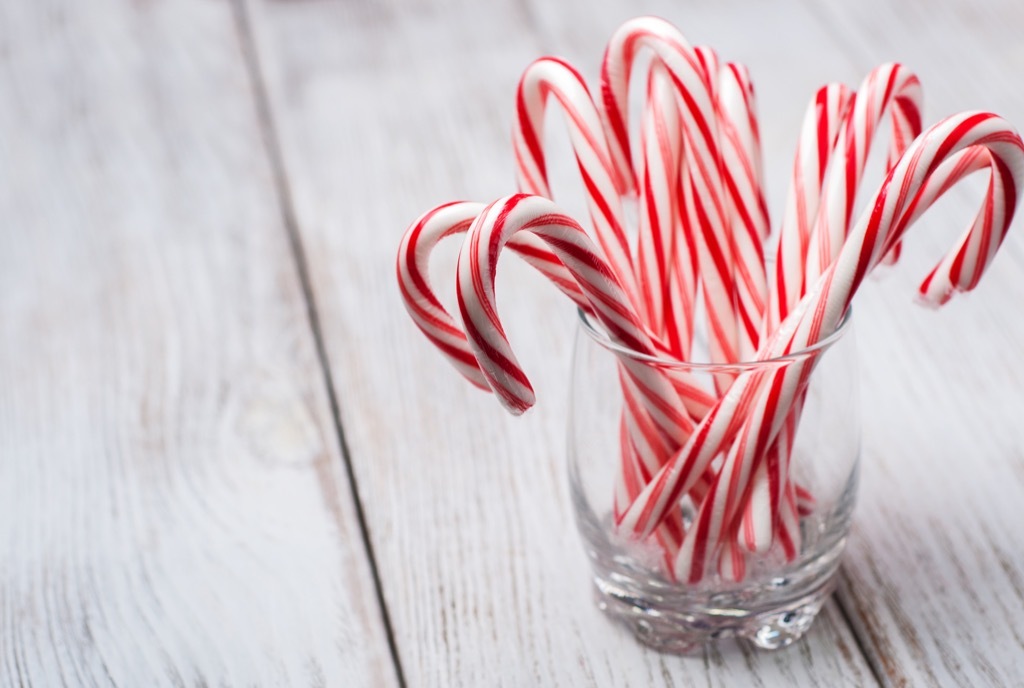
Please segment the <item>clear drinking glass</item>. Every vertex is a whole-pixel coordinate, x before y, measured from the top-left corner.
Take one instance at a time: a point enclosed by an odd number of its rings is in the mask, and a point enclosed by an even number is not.
[[[613,344],[588,316],[581,313],[573,364],[568,446],[570,487],[577,524],[592,565],[597,606],[629,627],[640,641],[661,651],[684,653],[698,649],[710,640],[731,636],[745,638],[762,648],[775,649],[792,643],[807,631],[834,586],[833,580],[848,533],[855,496],[860,445],[860,420],[855,347],[849,313],[836,332],[815,346],[772,361],[722,365],[679,362],[643,356]],[[713,568],[693,584],[670,572],[662,549],[627,536],[616,527],[615,495],[621,478],[623,393],[621,384],[622,360],[649,367],[675,375],[685,374],[708,390],[744,373],[802,365],[811,370],[789,457],[793,494],[801,494],[800,509],[792,508],[790,524],[798,523],[799,545],[786,548],[777,534],[764,552],[744,554],[745,574],[739,582]],[[679,523],[688,531],[697,512],[692,497],[680,499]],[[721,455],[711,465],[712,471],[721,467]]]

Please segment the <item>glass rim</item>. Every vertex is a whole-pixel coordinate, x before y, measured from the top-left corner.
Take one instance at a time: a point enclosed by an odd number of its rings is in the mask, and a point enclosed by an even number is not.
[[[590,339],[603,348],[619,355],[623,355],[635,360],[664,367],[682,367],[709,372],[720,372],[740,370],[750,370],[763,367],[794,363],[826,350],[842,338],[851,326],[853,307],[848,307],[836,329],[826,337],[811,345],[785,355],[768,359],[732,362],[692,362],[669,357],[645,354],[612,341],[605,332],[595,325],[594,318],[581,308],[577,308],[580,328]]]

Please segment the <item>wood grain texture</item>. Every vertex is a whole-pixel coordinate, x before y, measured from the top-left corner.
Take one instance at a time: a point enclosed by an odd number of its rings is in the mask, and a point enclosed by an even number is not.
[[[459,380],[412,326],[403,312],[394,278],[394,255],[403,228],[425,208],[450,198],[491,199],[514,189],[509,131],[515,83],[522,68],[554,43],[577,46],[534,7],[509,3],[287,3],[254,1],[247,4],[283,155],[345,427],[406,679],[413,686],[512,686],[869,685],[875,682],[841,616],[830,605],[804,644],[775,654],[756,654],[729,645],[699,658],[664,657],[640,649],[626,633],[606,621],[591,605],[587,566],[571,521],[563,469],[566,383],[574,319],[570,306],[546,284],[513,261],[502,266],[498,287],[508,330],[538,391],[539,408],[519,419],[508,418],[493,401]],[[603,41],[618,21],[606,7],[596,7],[587,18],[580,3],[581,33]],[[595,72],[600,50],[587,48],[584,56]],[[805,105],[793,106],[795,122]]]
[[[1024,682],[1024,537],[1019,505],[1024,502],[1024,359],[1019,354],[1024,343],[1024,325],[1017,314],[1024,301],[1024,228],[1019,218],[986,280],[974,292],[933,313],[911,304],[914,282],[966,224],[981,195],[977,183],[971,191],[957,194],[925,219],[907,245],[905,265],[871,288],[858,302],[859,335],[863,356],[865,431],[863,485],[841,596],[878,672],[893,686],[1012,685]],[[931,121],[960,110],[994,110],[1019,127],[1024,126],[1024,97],[1019,86],[1024,63],[1018,28],[1024,24],[1024,7],[1014,2],[915,2],[903,2],[884,14],[848,2],[807,3],[861,71],[884,59],[898,59],[919,73],[924,87],[926,120]]]
[[[879,61],[903,60],[923,78],[927,120],[964,109],[992,109],[1024,124],[1022,8],[1010,0],[883,3],[729,0],[721,3],[425,0],[101,3],[5,3],[0,6],[0,634],[0,685],[302,685],[383,686],[399,684],[339,443],[308,311],[317,316],[405,676],[410,686],[654,686],[1019,685],[1024,678],[1024,538],[1018,526],[1024,494],[1024,326],[1014,312],[1024,300],[1024,234],[1018,224],[979,292],[932,313],[911,304],[915,281],[966,222],[980,195],[978,186],[952,194],[915,232],[900,268],[867,288],[856,303],[865,403],[864,486],[837,604],[828,605],[806,642],[772,655],[727,645],[691,659],[645,652],[591,607],[586,562],[572,526],[562,463],[573,311],[561,296],[520,264],[503,265],[498,287],[510,335],[538,391],[539,408],[516,420],[456,376],[407,321],[394,284],[393,257],[403,227],[427,206],[451,198],[490,199],[513,190],[510,131],[513,88],[524,65],[543,53],[563,54],[594,78],[603,43],[621,20],[646,12],[670,18],[693,40],[749,65],[758,88],[770,207],[778,217],[800,116],[813,88],[830,79],[854,84]],[[581,192],[564,154],[551,170],[560,202],[579,213]],[[304,292],[285,226],[295,218],[314,299]],[[450,276],[454,247],[437,269]]]
[[[0,686],[391,685],[395,679],[308,322],[253,104],[253,95],[229,4],[208,2],[3,3],[0,7],[0,488]]]

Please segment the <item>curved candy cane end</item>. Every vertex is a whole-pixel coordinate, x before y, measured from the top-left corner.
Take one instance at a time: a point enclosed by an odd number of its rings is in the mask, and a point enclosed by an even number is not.
[[[490,391],[473,354],[469,349],[464,332],[437,298],[430,283],[427,267],[431,253],[441,240],[448,236],[465,232],[471,221],[483,208],[482,204],[460,201],[454,201],[436,206],[424,213],[408,227],[402,238],[396,257],[396,277],[403,303],[412,320],[429,341],[434,344],[459,373],[477,387]]]

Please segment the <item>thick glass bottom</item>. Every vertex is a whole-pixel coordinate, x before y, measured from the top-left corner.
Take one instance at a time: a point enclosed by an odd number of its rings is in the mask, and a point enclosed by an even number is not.
[[[806,553],[797,561],[774,572],[765,571],[740,583],[726,583],[716,579],[692,586],[667,581],[661,576],[636,565],[636,560],[607,550],[590,550],[594,573],[595,599],[600,610],[630,628],[639,641],[659,651],[682,654],[700,651],[706,643],[725,638],[745,639],[761,649],[777,649],[791,644],[806,633],[832,590],[846,540],[844,527],[834,532],[811,553]]]
[[[679,599],[668,605],[664,599],[637,597],[634,592],[606,580],[595,578],[595,600],[599,609],[630,629],[640,642],[660,652],[679,654],[699,653],[708,643],[727,638],[746,639],[758,648],[770,650],[786,647],[802,637],[810,628],[815,618],[834,587],[834,570],[813,586],[803,587],[798,594],[783,600],[772,596],[756,604],[715,606],[712,599],[694,600],[692,604],[681,604]]]
[[[700,651],[707,643],[726,638],[744,639],[761,649],[777,649],[792,644],[808,631],[832,589],[847,538],[856,493],[856,475],[854,471],[837,501],[800,519],[800,553],[794,561],[787,561],[778,542],[762,555],[748,555],[745,579],[735,583],[712,573],[696,584],[685,584],[666,576],[658,549],[616,536],[610,513],[598,518],[581,498],[577,473],[571,472],[576,520],[592,567],[596,605],[613,619],[626,625],[640,642],[662,652],[685,654]],[[689,526],[687,509],[683,512]]]

